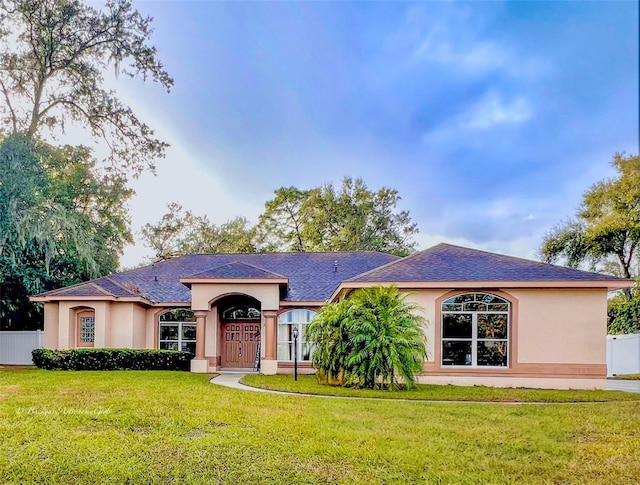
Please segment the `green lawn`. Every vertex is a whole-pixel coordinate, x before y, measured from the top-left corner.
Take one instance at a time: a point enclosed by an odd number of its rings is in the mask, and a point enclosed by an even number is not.
[[[625,380],[640,380],[640,374],[626,374],[624,375],[618,375],[615,377],[616,379]]]
[[[301,396],[282,396],[229,389],[210,384],[205,375],[171,372],[118,371],[112,372],[0,371],[0,483],[174,483],[285,484],[308,483],[455,483],[470,484],[607,483],[616,484],[637,483],[640,473],[640,401],[567,405],[522,405],[321,399]]]
[[[455,401],[527,402],[547,402],[552,403],[626,401],[640,400],[640,393],[632,393],[617,391],[587,390],[548,390],[516,388],[516,389],[475,386],[418,385],[416,389],[405,391],[390,392],[379,390],[359,390],[334,386],[320,385],[314,375],[299,375],[297,383],[291,375],[279,375],[267,376],[256,374],[250,374],[243,377],[241,382],[250,386],[274,390],[308,394],[354,397],[401,399],[420,400]]]

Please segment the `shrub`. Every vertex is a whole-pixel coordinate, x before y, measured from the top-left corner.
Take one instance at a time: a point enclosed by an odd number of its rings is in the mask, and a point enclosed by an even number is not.
[[[399,389],[402,381],[407,388],[414,387],[416,376],[422,372],[426,351],[426,341],[422,326],[424,319],[416,314],[418,307],[405,301],[407,295],[400,293],[396,287],[375,287],[356,290],[350,297],[337,303],[326,306],[309,325],[306,333],[307,337],[315,346],[313,361],[320,382],[354,387]]]
[[[186,352],[163,350],[119,349],[77,349],[65,350],[35,349],[32,353],[33,362],[39,368],[50,370],[177,370],[185,371],[190,369],[191,352]]]

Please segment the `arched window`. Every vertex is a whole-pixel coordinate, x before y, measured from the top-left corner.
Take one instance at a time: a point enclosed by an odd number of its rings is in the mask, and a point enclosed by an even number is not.
[[[453,366],[488,367],[507,367],[509,360],[509,321],[510,301],[492,294],[480,292],[471,292],[457,295],[442,302],[442,350],[442,365]]]
[[[248,305],[235,305],[223,310],[222,315],[222,321],[245,320],[260,320],[261,316],[260,310],[252,306]]]
[[[195,355],[196,337],[196,318],[194,314],[191,310],[183,308],[179,308],[162,313],[159,317],[159,348],[166,350],[174,350],[189,351]]]
[[[278,318],[278,360],[294,360],[294,349],[293,328],[298,328],[298,359],[301,361],[310,361],[313,351],[311,344],[306,342],[306,326],[313,318],[316,314],[315,310],[297,309],[281,313]]]

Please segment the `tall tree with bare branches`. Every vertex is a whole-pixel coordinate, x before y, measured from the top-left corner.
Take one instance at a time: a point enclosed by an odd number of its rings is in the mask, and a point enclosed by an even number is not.
[[[23,134],[31,138],[49,131],[63,131],[70,122],[90,129],[94,138],[104,141],[109,149],[108,160],[110,167],[121,173],[129,172],[138,175],[145,169],[155,170],[154,161],[164,155],[167,144],[156,138],[153,130],[136,116],[132,109],[119,100],[114,91],[106,88],[103,75],[106,69],[113,68],[116,74],[158,82],[168,91],[174,82],[158,59],[156,48],[149,44],[151,32],[151,18],[141,15],[128,0],[109,0],[103,9],[96,9],[78,0],[0,0],[0,101],[2,121],[7,134]]]

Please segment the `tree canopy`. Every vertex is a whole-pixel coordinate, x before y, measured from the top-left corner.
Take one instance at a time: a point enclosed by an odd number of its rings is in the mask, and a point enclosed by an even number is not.
[[[156,81],[169,90],[174,83],[157,57],[156,48],[150,45],[151,19],[134,10],[130,0],[108,0],[104,8],[97,10],[79,0],[1,0],[0,5],[0,99],[3,104],[2,119],[6,132],[15,134],[22,133],[32,138],[46,130],[54,133],[62,129],[71,121],[90,128],[93,138],[103,140],[108,145],[110,165],[122,174],[130,170],[136,175],[146,168],[154,169],[154,160],[164,155],[167,144],[155,138],[153,130],[136,116],[132,109],[121,102],[113,91],[106,89],[103,76],[105,69],[112,67],[116,74]]]
[[[80,0],[0,0],[0,305],[0,321],[3,327],[34,328],[40,325],[41,308],[27,300],[29,295],[111,273],[116,270],[124,245],[133,241],[126,203],[133,193],[127,186],[127,176],[138,176],[145,168],[154,171],[154,160],[164,155],[167,144],[156,138],[152,129],[145,123],[107,87],[104,76],[108,69],[114,69],[114,75],[155,81],[168,91],[174,83],[158,58],[156,48],[150,44],[151,19],[134,10],[130,0],[108,0],[102,8],[95,8]],[[98,160],[87,146],[55,146],[42,140],[56,140],[71,124],[89,130],[89,139],[107,146],[106,159]]]
[[[0,316],[4,326],[37,326],[40,310],[28,301],[28,296],[51,289],[76,283],[115,271],[124,245],[132,242],[126,201],[132,193],[121,176],[111,174],[98,177],[93,169],[96,162],[88,149],[81,147],[55,147],[41,142],[35,143],[24,135],[15,135],[0,142],[0,284],[2,305]]]
[[[416,249],[411,237],[418,232],[417,225],[411,221],[410,212],[395,210],[400,198],[396,190],[384,187],[376,191],[369,190],[362,179],[345,178],[337,191],[331,183],[309,190],[302,190],[295,187],[284,187],[275,191],[273,198],[265,203],[265,209],[256,226],[252,226],[244,217],[238,217],[219,226],[211,223],[206,216],[197,216],[175,203],[169,205],[169,212],[156,224],[146,224],[142,231],[143,240],[154,252],[154,258],[158,260],[179,255],[197,252],[214,252],[329,251],[370,250],[405,255]]]
[[[640,159],[638,155],[628,156],[618,153],[613,156],[612,164],[617,173],[615,177],[598,182],[584,193],[582,203],[574,218],[569,220],[555,228],[544,238],[540,251],[544,261],[551,263],[563,258],[568,266],[577,266],[583,263],[588,263],[592,269],[598,269],[626,278],[632,278],[638,275],[634,268],[637,261],[637,248],[640,241]],[[627,296],[632,297],[629,290]]]
[[[385,187],[375,191],[370,190],[361,178],[353,179],[348,177],[343,179],[341,186],[337,189],[330,183],[308,190],[301,190],[294,187],[276,189],[274,198],[265,204],[265,210],[260,218],[259,233],[263,236],[267,247],[282,251],[322,251],[364,250],[381,251],[405,256],[416,248],[410,238],[418,232],[416,224],[412,222],[408,211],[396,211],[400,199],[397,190]]]
[[[162,260],[181,255],[195,253],[242,253],[257,252],[253,242],[254,236],[254,229],[246,219],[238,217],[219,226],[210,222],[207,216],[194,215],[191,211],[185,211],[181,205],[175,202],[168,205],[169,212],[165,214],[157,224],[146,223],[140,231],[145,244],[154,251],[153,260]]]

